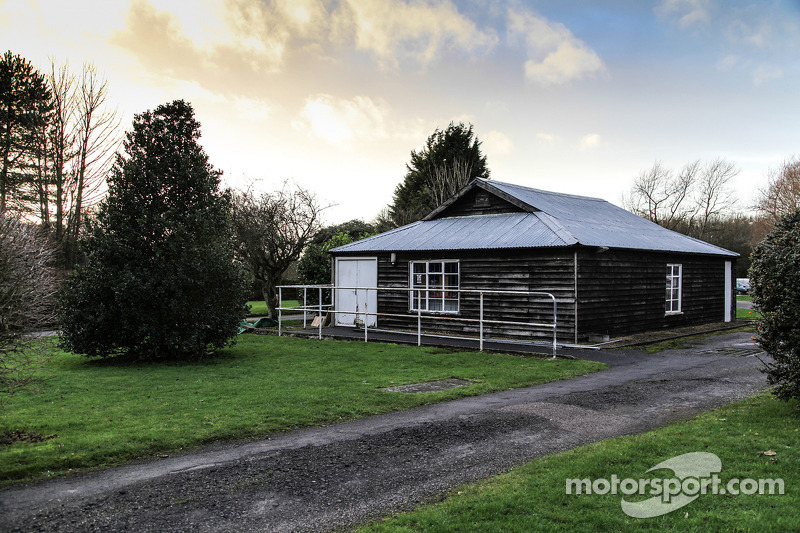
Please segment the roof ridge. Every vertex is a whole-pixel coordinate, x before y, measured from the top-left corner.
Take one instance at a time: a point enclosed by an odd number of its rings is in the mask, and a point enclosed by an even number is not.
[[[531,214],[540,220],[555,234],[566,243],[573,244],[580,244],[580,240],[568,230],[553,216],[543,211],[539,211]]]
[[[553,196],[557,196],[604,202],[611,203],[601,198],[558,192],[539,189],[527,186],[482,178],[476,178],[476,180],[480,180],[491,185],[494,184],[516,188],[534,192],[541,194]]]

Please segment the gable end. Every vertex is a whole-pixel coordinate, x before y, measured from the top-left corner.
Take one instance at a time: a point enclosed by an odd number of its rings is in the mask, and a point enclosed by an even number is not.
[[[480,181],[472,183],[437,209],[430,213],[424,220],[431,220],[449,217],[528,212],[533,211],[530,207],[518,201],[512,196],[508,195],[494,187],[488,187]]]

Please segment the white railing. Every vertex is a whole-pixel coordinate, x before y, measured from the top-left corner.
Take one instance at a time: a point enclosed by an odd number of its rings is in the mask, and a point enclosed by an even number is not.
[[[506,325],[552,329],[552,342],[553,358],[557,355],[557,303],[554,295],[546,292],[534,291],[465,289],[444,289],[393,287],[361,287],[326,285],[285,285],[278,287],[279,295],[279,302],[283,302],[282,295],[283,289],[303,289],[303,305],[286,307],[278,306],[278,336],[282,334],[283,311],[303,311],[303,328],[307,328],[307,312],[318,315],[318,335],[321,340],[322,334],[323,310],[335,317],[337,313],[363,316],[364,341],[368,343],[369,323],[368,317],[417,318],[417,345],[421,346],[422,336],[422,320],[449,321],[478,324],[478,339],[480,351],[484,350],[484,324]],[[428,292],[441,292],[454,293],[463,294],[477,294],[479,298],[479,318],[468,318],[438,313],[424,314],[418,303],[416,313],[400,314],[371,312],[368,308],[368,296],[365,300],[364,310],[341,310],[335,308],[335,290],[355,290],[358,297],[358,291],[365,291],[365,297],[372,291],[379,292],[408,292],[410,301],[416,292],[416,301],[420,303],[422,294]],[[553,319],[551,323],[524,322],[490,319],[484,318],[484,295],[539,296],[549,298],[552,303],[552,315]],[[314,305],[306,305],[309,289],[318,291],[318,303]],[[432,337],[475,340],[474,337],[424,334],[424,336]],[[323,304],[323,290],[330,290],[334,302],[330,304]]]

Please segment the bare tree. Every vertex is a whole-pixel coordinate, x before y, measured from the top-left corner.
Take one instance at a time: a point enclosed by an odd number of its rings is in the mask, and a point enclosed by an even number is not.
[[[116,111],[107,109],[108,83],[98,72],[93,64],[84,64],[81,79],[76,96],[76,107],[75,158],[73,167],[72,206],[69,222],[69,231],[67,251],[67,268],[74,267],[77,250],[77,240],[86,208],[101,200],[106,176],[114,161],[114,155],[120,142],[119,128],[120,124]]]
[[[688,163],[677,173],[656,161],[651,169],[642,171],[635,180],[628,196],[623,198],[623,204],[627,209],[668,229],[685,233],[701,239],[706,235],[710,222],[716,218],[729,214],[735,203],[735,197],[731,182],[739,171],[733,164],[723,159],[717,159],[703,165],[699,159]]]
[[[669,229],[676,230],[691,216],[690,206],[687,200],[690,196],[700,165],[700,161],[688,162],[677,175],[670,169],[664,167],[660,161],[656,161],[651,169],[642,171],[634,182],[629,196],[623,199],[624,206],[632,212]]]
[[[797,155],[787,159],[777,168],[770,169],[766,186],[759,188],[755,207],[759,214],[769,219],[773,224],[786,215],[800,209],[800,159]]]
[[[57,288],[56,278],[51,267],[53,252],[45,235],[39,227],[23,224],[18,217],[5,212],[0,212],[0,391],[9,391],[26,384],[35,369],[45,363],[51,352],[49,343],[45,343],[30,334],[36,330],[53,325],[55,318],[55,295]]]
[[[321,214],[324,209],[312,193],[300,187],[292,188],[285,184],[280,191],[258,195],[254,194],[251,187],[244,191],[233,193],[232,217],[240,256],[249,267],[255,280],[261,283],[263,295],[271,316],[275,316],[279,302],[276,288],[281,282],[282,277],[291,264],[299,259],[304,249],[321,226]]]
[[[472,166],[470,162],[462,158],[457,158],[452,161],[444,160],[441,164],[437,165],[429,172],[430,176],[429,183],[437,206],[441,205],[459,191],[470,182],[472,175]]]
[[[731,182],[740,171],[735,165],[723,159],[719,158],[704,165],[697,181],[694,195],[696,208],[692,227],[694,236],[700,239],[706,239],[710,222],[730,212],[736,203],[736,199]]]
[[[47,78],[53,98],[53,114],[49,135],[51,149],[50,182],[52,189],[46,197],[54,203],[55,215],[55,220],[43,220],[46,224],[54,226],[56,241],[62,242],[66,232],[66,224],[69,207],[67,203],[71,183],[70,174],[67,166],[74,156],[74,134],[72,126],[72,118],[75,102],[75,76],[70,73],[68,62],[57,67],[55,63],[51,58],[51,68]],[[52,213],[52,208],[47,211]]]

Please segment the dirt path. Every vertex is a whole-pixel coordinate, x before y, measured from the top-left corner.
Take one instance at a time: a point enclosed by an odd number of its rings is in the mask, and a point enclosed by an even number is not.
[[[456,485],[504,471],[534,458],[614,436],[641,432],[753,394],[766,386],[748,333],[733,333],[709,338],[693,348],[648,355],[640,351],[596,352],[586,355],[611,362],[612,369],[565,381],[470,398],[342,424],[287,433],[268,440],[210,447],[195,453],[0,491],[0,531],[326,531],[376,518],[433,498]]]

